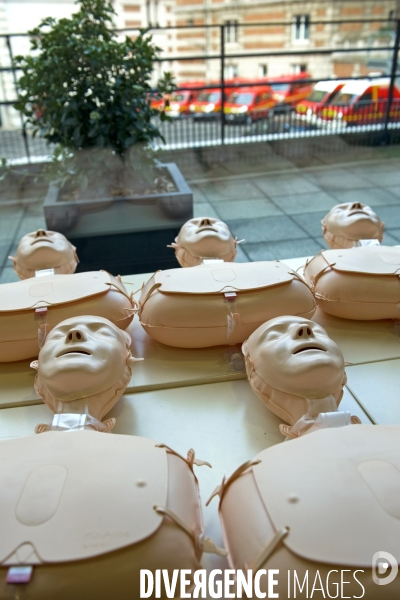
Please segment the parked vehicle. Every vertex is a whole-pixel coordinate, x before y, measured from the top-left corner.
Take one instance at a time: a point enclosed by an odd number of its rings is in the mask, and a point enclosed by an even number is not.
[[[183,87],[187,86],[194,88],[199,88],[199,90],[179,90],[179,89],[170,96],[168,105],[165,108],[165,112],[171,117],[175,118],[190,114],[190,104],[196,101],[201,88],[205,85],[205,81],[194,81],[190,82],[184,82],[179,85]]]
[[[264,84],[259,86],[239,88],[230,94],[224,108],[227,122],[251,124],[253,122],[268,117],[269,111],[275,106],[275,102],[272,96],[272,90],[270,86]]]
[[[159,111],[164,110],[166,100],[169,99],[169,96],[160,97],[157,93],[153,92],[149,94],[150,104],[151,108]]]
[[[198,93],[196,100],[189,105],[189,110],[193,117],[198,118],[204,118],[206,117],[211,118],[216,117],[221,113],[222,99],[221,88],[216,88],[214,89],[210,89],[204,90]],[[231,90],[225,89],[225,98],[226,100]]]
[[[200,91],[197,95],[196,100],[189,105],[190,112],[194,118],[201,119],[218,117],[221,112],[222,106],[222,96],[220,87],[217,87],[220,83],[215,81],[211,83],[216,85],[216,87],[204,90]],[[244,84],[250,83],[248,79],[235,78],[233,79],[225,80],[225,101],[226,103],[231,93],[235,91],[236,88],[231,85],[243,83]]]
[[[330,103],[335,95],[342,89],[346,82],[338,80],[327,80],[318,82],[314,85],[313,90],[304,100],[297,104],[296,109],[296,114],[309,118],[316,114],[322,107]]]
[[[390,80],[388,77],[376,79],[354,80],[347,82],[337,94],[332,98],[331,103],[323,108],[319,109],[318,113],[323,121],[333,121],[344,123],[349,126],[355,125],[374,124],[383,122],[386,113]],[[394,86],[393,93],[393,99],[389,115],[392,120],[400,121],[400,91],[398,86]]]
[[[312,91],[312,84],[304,80],[312,78],[309,72],[302,72],[301,73],[285,75],[278,77],[270,77],[265,81],[272,88],[273,98],[275,102],[274,113],[288,112],[293,108],[301,101],[305,99]]]

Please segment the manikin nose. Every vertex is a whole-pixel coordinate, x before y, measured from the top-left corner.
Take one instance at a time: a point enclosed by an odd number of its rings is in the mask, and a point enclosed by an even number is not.
[[[40,229],[36,231],[35,238],[46,237],[47,237],[47,232],[45,230],[41,229]]]
[[[313,337],[313,332],[310,326],[303,325],[299,327],[298,328],[295,337],[298,338],[306,338]]]
[[[351,210],[360,209],[364,208],[363,207],[362,203],[356,202],[351,205]]]
[[[81,341],[82,342],[87,340],[87,337],[82,329],[77,328],[73,328],[67,333],[66,340],[68,342],[72,342],[72,343]]]
[[[211,226],[212,224],[210,219],[206,218],[205,218],[201,220],[200,227]]]

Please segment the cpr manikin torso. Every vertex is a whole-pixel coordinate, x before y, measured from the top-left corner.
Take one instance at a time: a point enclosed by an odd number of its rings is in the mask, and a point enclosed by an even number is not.
[[[397,566],[400,561],[400,517],[398,495],[400,472],[400,426],[361,425],[356,427],[343,427],[326,429],[269,447],[235,470],[216,491],[220,499],[219,511],[230,569],[252,570],[253,579],[258,570],[279,569],[274,578],[278,582],[272,591],[280,598],[363,598],[373,600],[396,600],[400,594],[400,578],[397,574]],[[263,597],[271,597],[268,587],[268,577],[265,572],[259,581]],[[379,562],[390,562],[391,568],[378,570]],[[243,597],[251,598],[262,597],[258,592]]]
[[[69,274],[75,272],[78,261],[76,249],[66,238],[63,234],[56,232],[39,229],[22,237],[16,251],[15,256],[9,257],[13,262],[13,267],[20,279],[26,279],[31,277],[35,277],[36,272],[45,271],[52,269],[54,274]]]
[[[320,325],[309,320],[291,316],[284,316],[269,320],[257,329],[243,345],[247,375],[252,389],[269,409],[293,427],[281,426],[281,431],[289,436],[294,437],[323,426],[336,426],[350,423],[350,415],[343,413],[325,417],[326,413],[336,413],[343,394],[343,387],[346,381],[343,355],[337,345]]]
[[[237,252],[236,248],[237,242],[233,237],[227,225],[223,222],[215,218],[200,217],[191,219],[184,224],[174,242],[171,246],[175,249],[175,254],[178,261],[182,267],[189,267],[196,266],[202,263],[204,259],[218,259],[227,262],[233,262]]]
[[[349,248],[364,245],[378,244],[382,241],[384,228],[384,223],[380,221],[378,216],[369,206],[357,202],[353,203],[345,203],[334,206],[324,218],[321,223],[324,239],[330,248]]]
[[[37,357],[45,335],[61,322],[74,316],[95,315],[109,320],[122,329],[126,329],[133,319],[135,304],[132,294],[129,294],[119,278],[114,277],[104,270],[69,274],[44,274],[16,282],[1,284],[0,289],[0,362],[8,362]]]
[[[323,250],[306,262],[304,269],[304,278],[314,294],[319,308],[329,314],[346,319],[362,320],[399,319],[400,315],[399,290],[400,250],[397,246],[385,246],[381,244],[351,248]]]
[[[55,414],[52,423],[36,426],[37,435],[0,442],[0,527],[3,533],[0,540],[0,598],[14,599],[21,588],[13,584],[16,566],[33,566],[33,577],[24,587],[24,596],[30,600],[85,600],[90,597],[100,600],[109,600],[118,588],[118,597],[124,600],[139,597],[140,570],[173,569],[199,570],[202,550],[219,551],[203,534],[198,485],[193,470],[194,465],[205,464],[196,459],[192,449],[185,458],[167,447],[145,438],[109,433],[116,419],[101,420],[122,395],[131,376],[130,336],[102,317],[86,316],[63,321],[50,332],[38,358],[32,365],[38,371],[34,387]]]

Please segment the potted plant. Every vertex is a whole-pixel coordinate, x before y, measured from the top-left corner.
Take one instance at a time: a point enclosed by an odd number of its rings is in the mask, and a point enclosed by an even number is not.
[[[112,28],[115,12],[109,0],[77,0],[80,9],[69,18],[57,20],[49,17],[30,33],[31,55],[15,57],[16,67],[23,72],[18,82],[19,92],[16,108],[22,112],[33,128],[33,135],[39,134],[55,147],[48,175],[52,180],[44,205],[45,217],[49,228],[63,231],[78,244],[78,238],[88,246],[88,236],[102,240],[91,239],[91,254],[96,254],[104,245],[104,236],[115,236],[113,247],[122,245],[117,236],[132,235],[136,232],[171,230],[164,239],[169,238],[192,213],[192,194],[176,166],[159,164],[151,147],[152,141],[162,136],[154,123],[155,110],[150,105],[153,66],[158,50],[145,30],[140,30],[135,39],[121,37]],[[158,94],[168,94],[175,88],[171,76],[167,72],[157,83]],[[108,243],[107,253],[96,262],[109,258],[111,248]],[[167,118],[165,113],[156,111],[162,120]],[[86,253],[79,247],[79,256]]]

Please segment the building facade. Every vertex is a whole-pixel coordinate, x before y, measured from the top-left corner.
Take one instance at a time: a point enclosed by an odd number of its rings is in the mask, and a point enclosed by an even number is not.
[[[117,27],[125,30],[122,34],[135,37],[137,28],[150,28],[153,40],[156,46],[161,49],[161,56],[166,57],[170,56],[173,57],[176,53],[176,34],[174,29],[175,23],[175,0],[114,0],[114,6],[117,14],[116,23]],[[173,62],[167,61],[156,64],[154,75],[154,84],[164,71],[175,71],[176,68]]]
[[[293,0],[175,0],[176,24],[182,27],[196,25],[213,25],[211,29],[184,29],[177,33],[177,55],[221,54],[220,26],[225,24],[225,54],[246,54],[250,57],[226,57],[225,77],[271,77],[303,71],[309,72],[316,78],[341,77],[366,74],[368,70],[368,58],[362,49],[368,46],[372,36],[373,42],[377,47],[385,42],[377,34],[384,24],[357,22],[357,19],[388,19],[396,14],[397,0]],[[177,80],[198,79],[214,80],[220,77],[218,60],[201,60],[197,58],[191,61],[178,61]],[[306,50],[315,51],[331,48],[342,49],[356,47],[361,49],[361,53],[307,55]],[[324,24],[329,20],[352,20],[352,23]],[[294,55],[282,54],[302,50],[302,54]],[[265,51],[266,56],[251,56]],[[277,56],[271,53],[283,53]]]
[[[121,35],[136,36],[138,28],[151,28],[154,42],[161,49],[160,56],[165,60],[157,64],[154,75],[154,84],[163,71],[173,72],[177,82],[204,81],[208,83],[220,80],[221,33],[223,28],[225,55],[225,75],[227,79],[235,77],[251,78],[272,77],[305,71],[317,79],[365,75],[372,71],[385,72],[390,64],[391,53],[379,52],[379,47],[393,44],[394,33],[393,22],[387,21],[399,14],[400,0],[286,0],[112,0],[116,11],[115,26],[121,30]],[[0,33],[24,33],[38,25],[43,18],[50,16],[57,18],[67,17],[76,10],[75,0],[0,0]],[[15,88],[11,73],[0,70],[0,100],[15,100]],[[9,106],[0,106],[2,127],[20,127],[20,116]],[[11,37],[13,55],[30,52],[28,37]],[[0,67],[10,67],[10,58],[6,38],[0,38]],[[336,52],[323,54],[307,54],[307,52],[332,49]],[[370,19],[386,19],[386,23],[361,21]],[[373,53],[363,50],[372,45],[377,51]],[[325,23],[347,19],[349,23]],[[351,52],[351,48],[359,48],[360,52]],[[350,52],[337,52],[348,47]]]

